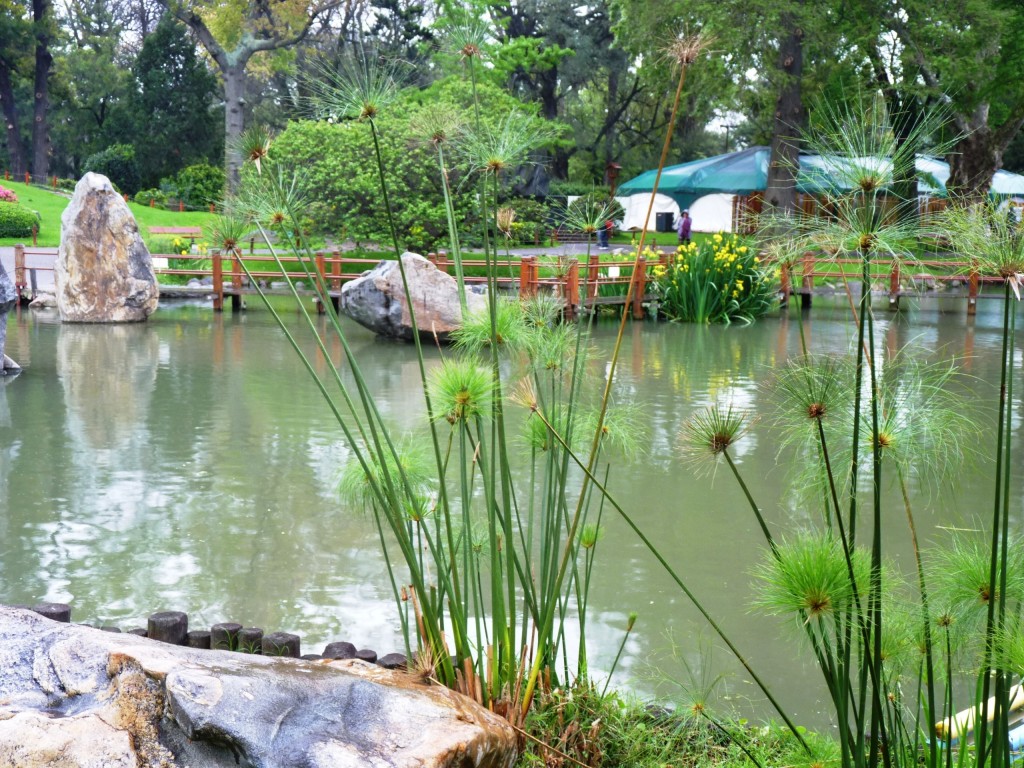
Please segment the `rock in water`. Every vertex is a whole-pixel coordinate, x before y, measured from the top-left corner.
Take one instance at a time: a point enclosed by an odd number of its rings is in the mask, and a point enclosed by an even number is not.
[[[76,185],[74,196],[62,216],[61,240],[55,271],[57,306],[63,321],[103,323],[144,321],[157,307],[159,293],[150,255],[139,233],[138,227],[127,205],[105,176],[88,172]]]
[[[0,606],[0,761],[0,766],[48,766],[128,768],[236,768],[240,765],[252,768],[407,768],[511,768],[516,757],[516,736],[507,722],[447,688],[415,682],[412,677],[354,660],[311,663],[299,660],[173,646],[127,634],[115,634],[82,626],[58,623],[28,611]]]
[[[397,261],[382,261],[377,267],[343,286],[340,303],[342,311],[360,324],[381,335],[397,338],[412,339],[411,317]],[[405,267],[413,309],[420,334],[427,338],[437,337],[444,341],[450,332],[461,326],[462,318],[457,281],[420,255],[408,252],[401,257]],[[470,312],[485,311],[487,304],[486,295],[467,289],[467,305]]]
[[[0,375],[14,374],[21,370],[19,366],[5,354],[7,327],[7,315],[15,306],[18,300],[16,288],[0,262]]]

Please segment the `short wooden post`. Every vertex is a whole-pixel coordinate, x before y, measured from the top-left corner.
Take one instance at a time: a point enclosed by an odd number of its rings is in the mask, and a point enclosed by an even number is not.
[[[149,207],[154,208],[155,208],[155,198],[151,198],[149,202]]]
[[[211,202],[209,205],[209,210],[211,214],[215,214],[216,212],[215,208],[215,204]]]
[[[447,253],[444,251],[439,251],[436,255],[436,265],[438,269],[446,274],[449,272],[449,263],[447,259]]]
[[[223,286],[223,269],[221,252],[218,248],[211,251],[212,265],[213,293],[213,310],[220,313],[223,309],[223,299],[224,295]]]
[[[977,306],[977,301],[979,293],[980,276],[976,263],[972,262],[968,280],[968,304],[967,313],[970,317],[976,314]]]
[[[52,176],[52,186],[54,190],[55,188],[56,190],[58,181],[56,175]]]
[[[27,185],[31,185],[31,178],[30,174],[27,170],[24,175],[25,179],[24,183]]]
[[[242,629],[242,625],[234,622],[225,622],[216,624],[211,627],[211,649],[218,650],[233,651],[237,649],[238,639],[238,634]]]
[[[646,259],[643,255],[636,259],[633,277],[632,315],[635,320],[643,319],[644,315],[642,304],[646,289]]]
[[[299,658],[301,654],[300,642],[300,636],[284,632],[275,632],[263,637],[262,642],[262,655],[267,656],[281,656],[295,658]]]
[[[207,649],[211,649],[211,639],[212,633],[207,630],[192,630],[187,633],[186,644],[189,648]]]
[[[20,299],[26,287],[25,278],[25,258],[24,245],[19,244],[14,246],[14,267],[15,283],[16,293]]]
[[[183,200],[179,199],[178,204],[178,211],[180,212],[184,212],[184,205]]]
[[[10,175],[9,170],[5,169],[4,174],[5,180],[10,180]]]
[[[889,285],[889,307],[891,311],[898,311],[899,307],[900,287],[901,274],[899,262],[894,259],[891,266]]]
[[[339,295],[331,295],[331,302],[336,312],[340,310],[340,294],[342,282],[343,264],[343,258],[341,252],[336,250],[332,255],[331,272],[332,276],[331,283],[331,290]]]
[[[592,301],[596,298],[598,285],[599,276],[600,256],[597,254],[591,254],[588,258],[587,287],[587,299]]]
[[[237,650],[241,652],[258,655],[262,655],[262,647],[264,632],[262,628],[254,627],[249,627],[239,630],[237,635],[238,641]]]
[[[566,284],[566,302],[565,315],[566,319],[571,320],[575,319],[580,300],[579,279],[579,262],[575,259],[570,259],[567,265]]]
[[[357,650],[353,643],[343,641],[335,641],[326,645],[322,654],[323,658],[330,659],[353,659]]]
[[[175,611],[166,611],[153,614],[148,617],[147,637],[174,645],[186,645],[188,629],[188,617],[186,613]]]
[[[54,621],[65,623],[69,623],[71,618],[71,609],[69,605],[61,603],[41,603],[33,606],[31,610],[36,613]]]

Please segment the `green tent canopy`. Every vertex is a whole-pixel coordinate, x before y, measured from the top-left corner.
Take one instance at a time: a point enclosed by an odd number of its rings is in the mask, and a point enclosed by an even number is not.
[[[764,146],[754,146],[747,149],[664,168],[657,192],[673,199],[681,210],[690,208],[697,199],[710,193],[748,195],[766,190],[770,149]],[[844,178],[850,176],[845,171],[857,163],[879,163],[878,159],[836,158],[801,153],[796,187],[799,193],[814,194],[841,191],[850,187]],[[921,155],[916,160],[920,193],[931,196],[945,196],[945,183],[950,173],[948,164],[942,159]],[[991,192],[992,196],[1024,195],[1024,176],[999,170],[994,177]],[[649,193],[653,186],[657,171],[648,171],[617,187],[617,196],[628,196],[639,193]]]

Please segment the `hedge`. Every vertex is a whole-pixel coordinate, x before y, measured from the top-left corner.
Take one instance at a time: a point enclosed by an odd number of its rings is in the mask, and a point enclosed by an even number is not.
[[[31,237],[33,227],[38,227],[40,222],[39,216],[35,212],[20,204],[14,203],[0,203],[0,238]]]

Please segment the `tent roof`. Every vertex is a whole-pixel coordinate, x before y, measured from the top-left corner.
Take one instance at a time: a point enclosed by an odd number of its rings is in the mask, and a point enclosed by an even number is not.
[[[748,194],[766,190],[770,149],[763,146],[755,146],[735,152],[697,160],[663,169],[658,192],[675,198],[682,206],[690,205],[695,198],[711,193]],[[877,165],[879,161],[873,158],[851,159],[805,154],[801,154],[797,185],[798,191],[810,194],[848,189],[849,185],[844,179],[846,169],[859,164]],[[950,174],[949,165],[942,159],[921,155],[915,159],[920,192],[934,196],[945,196],[945,182]],[[995,196],[1024,195],[1024,176],[1003,171],[996,171],[990,192]],[[619,186],[617,192],[622,195],[651,192],[657,171],[648,171]],[[880,170],[887,171],[888,161],[882,161]]]

